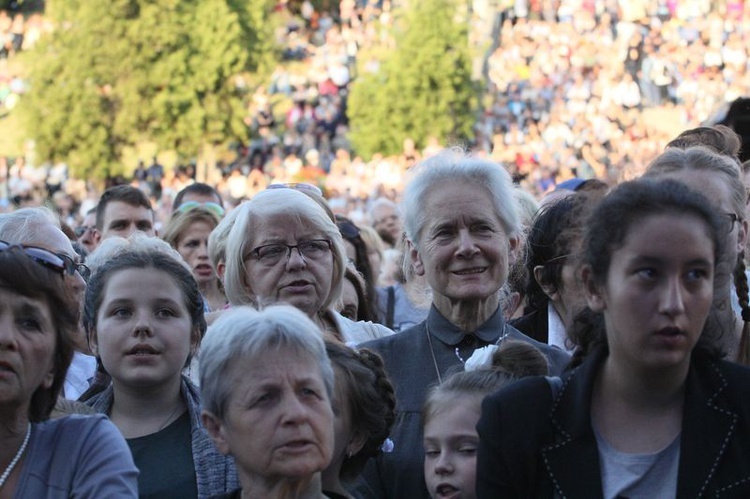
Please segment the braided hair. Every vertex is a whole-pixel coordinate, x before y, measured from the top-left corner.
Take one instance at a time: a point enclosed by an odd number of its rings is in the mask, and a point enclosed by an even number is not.
[[[326,341],[326,350],[333,366],[336,378],[337,392],[344,394],[345,400],[341,400],[335,410],[348,410],[352,435],[360,434],[366,437],[364,444],[358,451],[346,456],[342,464],[339,476],[342,481],[349,482],[355,479],[362,471],[367,461],[379,453],[395,420],[396,399],[394,389],[385,371],[384,362],[378,354],[366,349],[354,350],[338,342]]]

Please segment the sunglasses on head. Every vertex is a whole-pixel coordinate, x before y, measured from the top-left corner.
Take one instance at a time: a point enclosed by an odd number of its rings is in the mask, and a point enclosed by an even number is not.
[[[202,203],[195,201],[188,201],[183,203],[178,207],[177,212],[184,213],[198,208],[202,208],[214,214],[220,218],[224,216],[225,212],[224,208],[218,204],[213,202],[206,202]]]
[[[58,254],[42,248],[18,244],[11,244],[4,241],[0,241],[0,251],[6,251],[13,248],[18,248],[26,254],[29,258],[42,265],[63,275],[73,276],[77,271],[84,280],[88,280],[91,274],[89,267],[82,263],[77,263],[69,256],[62,254]]]

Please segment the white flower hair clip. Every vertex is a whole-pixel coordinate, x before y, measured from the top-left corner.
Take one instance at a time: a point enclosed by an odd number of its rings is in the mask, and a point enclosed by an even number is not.
[[[493,354],[499,349],[498,345],[490,345],[476,349],[465,363],[465,371],[485,370],[492,368],[492,360]]]

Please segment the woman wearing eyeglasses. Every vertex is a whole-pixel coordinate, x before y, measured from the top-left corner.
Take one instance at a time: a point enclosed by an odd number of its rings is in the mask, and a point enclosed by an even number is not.
[[[73,339],[78,323],[77,308],[71,305],[64,283],[65,266],[62,260],[42,249],[0,244],[0,498],[60,498],[137,497],[137,471],[127,445],[113,424],[103,416],[73,416],[50,420],[50,414],[62,389],[66,372],[73,356]]]
[[[260,307],[276,303],[288,303],[301,310],[325,331],[342,341],[353,344],[391,334],[386,327],[367,322],[356,322],[346,319],[333,309],[341,295],[346,265],[344,243],[338,228],[322,207],[307,194],[292,188],[276,188],[263,191],[237,208],[237,218],[227,239],[225,286],[227,297],[232,305],[248,305]]]
[[[164,240],[177,250],[185,261],[190,267],[206,304],[206,312],[211,312],[223,309],[226,304],[226,298],[215,269],[209,257],[208,246],[208,240],[211,233],[219,223],[220,219],[217,215],[218,211],[208,208],[204,205],[199,205],[186,209],[182,209],[194,202],[188,202],[182,204],[179,210],[175,213],[166,226],[162,236]]]

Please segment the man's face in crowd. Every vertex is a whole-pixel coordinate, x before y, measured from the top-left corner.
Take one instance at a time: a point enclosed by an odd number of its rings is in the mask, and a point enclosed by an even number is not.
[[[156,235],[154,227],[154,216],[153,211],[142,206],[137,206],[131,205],[122,201],[113,201],[108,203],[105,209],[103,224],[99,236],[99,241],[114,236],[127,237],[136,231],[142,231],[148,236],[152,237]]]

